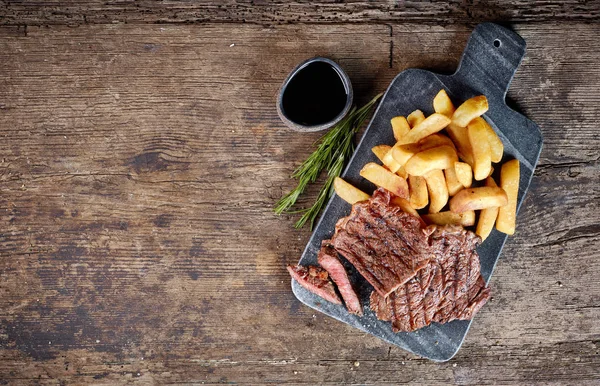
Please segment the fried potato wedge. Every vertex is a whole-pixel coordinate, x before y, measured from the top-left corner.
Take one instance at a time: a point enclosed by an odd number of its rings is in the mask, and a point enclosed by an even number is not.
[[[425,116],[423,112],[420,110],[415,110],[406,117],[407,121],[412,129],[416,126],[424,120],[425,120]]]
[[[395,197],[391,199],[390,203],[393,205],[400,207],[404,212],[412,215],[420,219],[423,225],[426,225],[424,221],[422,219],[417,211],[410,205],[409,201],[403,198],[399,197]]]
[[[459,157],[466,162],[471,165],[473,164],[473,158],[471,146],[470,142],[468,137],[467,128],[458,126],[452,123],[450,123],[446,129],[446,131],[450,137],[453,142],[456,146]]]
[[[392,147],[392,157],[401,165],[405,165],[411,157],[420,152],[439,146],[449,146],[453,147],[454,145],[448,137],[440,134],[433,134],[428,136],[417,143],[403,144],[398,143]]]
[[[416,209],[421,209],[425,207],[429,202],[429,198],[426,180],[420,176],[414,176],[408,175],[408,181],[410,197],[409,200],[412,207]]]
[[[406,171],[409,175],[419,176],[423,176],[433,170],[439,169],[441,170],[450,168],[454,166],[454,162],[458,161],[458,157],[454,149],[449,146],[440,146],[426,150],[425,150],[416,154],[410,158],[404,167]]]
[[[457,178],[462,185],[467,188],[471,186],[472,184],[473,175],[471,166],[467,163],[461,162],[455,162],[454,166],[456,175]]]
[[[434,113],[426,118],[421,122],[412,128],[409,133],[402,138],[398,143],[403,144],[415,143],[424,138],[430,135],[438,132],[443,129],[451,122],[449,118],[444,115],[438,113]]]
[[[434,170],[425,175],[424,177],[426,181],[429,193],[430,201],[429,209],[429,213],[437,213],[441,211],[448,201],[448,192],[444,175],[442,170]]]
[[[434,147],[441,146],[449,146],[456,150],[454,142],[447,136],[439,133],[435,133],[426,137],[418,142],[418,143],[422,145],[424,150]]]
[[[397,142],[403,137],[410,131],[411,127],[407,120],[404,116],[398,116],[391,119],[391,123],[394,137]]]
[[[469,99],[459,106],[455,111],[452,116],[452,122],[458,126],[462,127],[466,127],[473,119],[482,115],[487,112],[489,107],[487,98],[483,95],[479,95]]]
[[[415,143],[411,144],[402,144],[404,145],[397,144],[392,147],[391,152],[393,159],[401,165],[405,165],[407,161],[416,154],[421,151],[425,150],[422,145]]]
[[[362,201],[368,200],[370,197],[368,194],[355,187],[341,178],[336,176],[333,183],[334,189],[337,195],[345,201],[351,204]]]
[[[494,130],[484,118],[480,117],[476,117],[473,121],[469,123],[469,126],[473,125],[477,125],[481,126],[483,131],[486,133],[488,141],[490,147],[491,161],[495,163],[500,162],[503,156],[504,150],[504,146],[502,142]]]
[[[500,173],[500,187],[506,192],[508,199],[507,204],[499,208],[498,217],[496,221],[496,229],[499,231],[509,235],[514,235],[516,224],[516,212],[520,174],[520,164],[518,160],[512,160],[503,164]]]
[[[374,184],[387,190],[397,196],[408,199],[409,198],[408,185],[405,179],[391,172],[387,169],[375,163],[368,163],[360,170],[360,175]]]
[[[484,187],[470,188],[466,188],[457,193],[449,202],[451,212],[460,213],[471,210],[478,210],[493,207],[499,207],[507,204],[508,200],[506,192],[502,188],[485,186]]]
[[[471,226],[475,225],[475,220],[476,218],[475,211],[467,211],[463,213],[456,213],[449,211],[442,212],[423,215],[423,220],[428,224],[433,224],[442,226],[447,225],[452,225]]]
[[[392,156],[391,151],[391,146],[387,145],[379,145],[372,147],[372,151],[382,163],[385,166],[391,171],[396,173],[400,175],[401,177],[406,178],[407,175],[402,166],[396,162]]]
[[[399,166],[401,167],[396,171],[396,174],[400,176],[400,177],[404,179],[408,178],[408,174],[403,166]]]
[[[438,93],[433,100],[433,106],[435,113],[439,113],[451,118],[455,110],[455,108],[449,97],[444,89],[441,89]]]
[[[374,146],[371,150],[382,163],[383,163],[383,159],[386,154],[391,150],[391,146],[383,144],[381,145]]]
[[[494,187],[498,187],[497,183],[495,181],[491,176],[488,176],[485,182],[486,186]]]
[[[474,159],[473,168],[474,176],[475,180],[483,180],[489,176],[492,165],[491,164],[491,158],[490,145],[488,139],[488,135],[485,128],[480,124],[474,123],[468,125],[467,131],[473,154],[473,161]]]
[[[476,229],[476,234],[480,236],[483,241],[488,237],[492,230],[496,221],[498,215],[499,209],[498,207],[492,207],[490,208],[482,209],[479,214],[479,218]],[[491,176],[486,179],[486,186],[497,187],[497,185]]]
[[[395,173],[400,169],[402,165],[397,162],[393,157],[392,153],[390,148],[390,150],[384,156],[381,160],[384,165],[393,173]]]
[[[476,229],[476,234],[481,237],[482,241],[486,239],[490,234],[494,226],[495,221],[496,222],[499,211],[499,207],[490,207],[492,208],[487,208],[480,211],[479,218]]]
[[[453,196],[463,189],[464,187],[458,179],[455,169],[454,164],[450,167],[445,169],[444,171],[448,192],[450,196]]]

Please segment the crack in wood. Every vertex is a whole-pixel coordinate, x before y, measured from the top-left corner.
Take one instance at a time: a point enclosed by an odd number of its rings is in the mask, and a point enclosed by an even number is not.
[[[569,242],[584,239],[590,239],[600,240],[600,224],[593,224],[589,225],[577,227],[570,230],[556,240],[551,241],[541,244],[534,245],[535,248],[538,248],[565,244]]]
[[[389,68],[392,69],[393,67],[393,55],[394,43],[393,39],[390,39],[389,59]],[[391,25],[389,25],[390,31],[390,38],[394,37],[393,36],[393,26]]]

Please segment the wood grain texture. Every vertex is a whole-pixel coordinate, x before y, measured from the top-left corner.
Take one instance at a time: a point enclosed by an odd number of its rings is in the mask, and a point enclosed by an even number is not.
[[[548,21],[597,21],[600,14],[600,4],[599,0],[539,1],[512,0],[506,1],[461,1],[455,0],[446,2],[430,1],[397,1],[387,0],[365,1],[337,1],[331,0],[318,2],[257,0],[227,0],[218,2],[204,1],[193,2],[144,0],[140,1],[100,0],[80,0],[67,2],[54,0],[46,1],[24,1],[4,0],[0,5],[0,24],[11,25],[28,25],[110,23],[118,22],[135,23],[195,23],[218,22],[251,23],[267,25],[293,23],[377,23],[422,22],[437,24],[476,23],[487,21],[526,21],[534,23]]]
[[[316,55],[330,56],[348,71],[360,104],[384,89],[397,73],[410,66],[448,72],[455,69],[471,29],[465,26],[428,26],[420,24],[308,25],[263,26],[228,24],[39,26],[0,28],[0,357],[0,379],[7,384],[166,383],[316,384],[320,383],[411,384],[597,384],[600,379],[600,284],[596,278],[600,268],[600,139],[598,135],[600,74],[596,24],[515,24],[514,29],[528,41],[528,54],[509,91],[510,102],[539,124],[546,139],[540,164],[518,221],[517,234],[508,241],[491,282],[493,298],[477,317],[460,353],[449,363],[436,364],[413,356],[302,306],[292,295],[285,264],[296,262],[311,232],[293,229],[294,216],[275,217],[270,208],[294,184],[287,176],[310,151],[319,134],[296,134],[285,129],[274,108],[279,84],[298,61]],[[314,187],[307,200],[315,198]]]

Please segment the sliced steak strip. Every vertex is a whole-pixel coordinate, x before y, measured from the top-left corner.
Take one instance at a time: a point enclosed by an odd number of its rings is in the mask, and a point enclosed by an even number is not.
[[[418,271],[426,266],[432,257],[430,248],[427,241],[428,231],[422,227],[419,219],[402,211],[399,207],[390,205],[391,194],[383,189],[377,189],[370,200],[354,204],[350,215],[339,220],[336,226],[336,231],[332,239],[335,249],[354,265],[363,277],[368,280],[379,294],[385,297],[412,278]]]
[[[341,300],[335,291],[333,284],[329,279],[328,271],[316,266],[310,266],[306,267],[302,266],[293,266],[291,265],[286,268],[290,274],[298,283],[309,291],[334,304],[342,304]]]
[[[391,321],[393,332],[413,331],[426,326],[432,322],[445,323],[455,319],[469,320],[489,299],[489,290],[480,274],[479,258],[475,249],[480,240],[474,233],[457,226],[431,227],[430,243],[434,256],[426,268],[419,271],[413,278],[389,295],[387,299],[374,291],[370,297],[371,308],[381,320]]]
[[[331,245],[329,240],[322,241],[322,246],[318,255],[318,264],[328,272],[331,278],[337,286],[340,293],[349,312],[361,316],[363,315],[362,308],[359,299],[350,282],[345,268],[341,262],[335,249]]]

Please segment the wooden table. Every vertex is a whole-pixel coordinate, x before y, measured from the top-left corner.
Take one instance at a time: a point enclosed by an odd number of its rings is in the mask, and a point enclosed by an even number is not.
[[[600,5],[598,1],[464,3],[368,2],[272,5],[269,1],[209,3],[81,0],[67,4],[8,0],[0,5],[0,384],[164,384],[171,383],[308,384],[598,384],[600,380],[600,54]],[[286,130],[276,115],[275,100],[280,83],[297,62],[318,54],[337,60],[351,76],[359,105],[383,90],[398,72],[411,67],[453,72],[472,28],[480,21],[504,21],[528,41],[528,53],[511,86],[507,101],[541,126],[545,141],[540,163],[518,221],[517,235],[509,239],[491,282],[494,297],[479,314],[460,352],[450,362],[438,364],[419,358],[304,307],[293,296],[285,266],[297,261],[311,231],[293,229],[296,216],[275,216],[271,209],[278,198],[294,186],[289,173],[310,153],[319,134],[299,134]],[[318,188],[311,188],[305,202],[314,200]]]

